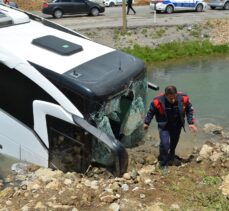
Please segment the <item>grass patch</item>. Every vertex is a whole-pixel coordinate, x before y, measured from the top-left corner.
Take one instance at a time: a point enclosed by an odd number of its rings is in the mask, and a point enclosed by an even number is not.
[[[128,36],[132,36],[133,34],[133,32],[132,31],[122,32],[123,31],[117,28],[114,29],[113,38],[115,41],[120,39],[122,37]]]
[[[122,34],[121,30],[117,28],[115,28],[114,31],[114,35],[113,36],[114,40],[118,40],[119,38]]]
[[[205,176],[203,179],[203,183],[207,185],[216,185],[222,182],[221,178],[217,176]]]
[[[161,29],[156,30],[152,36],[152,39],[156,39],[161,37],[165,35],[166,32],[165,29],[161,28]]]
[[[164,35],[166,31],[164,30],[166,29],[158,29],[160,30],[156,30],[156,32],[155,32],[158,37],[160,37]]]
[[[229,210],[229,204],[227,199],[218,191],[215,191],[206,193],[200,192],[194,193],[192,198],[191,199],[193,207],[203,207],[207,209],[205,210],[223,211]]]
[[[85,32],[86,36],[90,37],[91,38],[96,36],[96,32],[86,32],[86,34]]]
[[[142,47],[136,44],[131,48],[127,48],[121,49],[124,51],[137,57],[141,59],[146,63],[150,63],[158,61],[163,61],[171,59],[175,59],[185,57],[202,56],[206,56],[220,54],[224,54],[229,53],[229,46],[225,44],[221,45],[214,45],[212,44],[208,41],[190,41],[186,42],[173,42],[160,45],[156,48]]]
[[[179,186],[174,183],[172,184],[167,188],[171,191],[176,192],[178,192],[180,190]]]
[[[178,25],[176,28],[177,31],[183,30],[185,27],[184,25]]]
[[[143,34],[147,34],[148,30],[147,28],[143,28],[141,32]]]
[[[198,25],[194,25],[191,31],[190,30],[190,35],[197,38],[201,36],[202,28],[202,26]]]

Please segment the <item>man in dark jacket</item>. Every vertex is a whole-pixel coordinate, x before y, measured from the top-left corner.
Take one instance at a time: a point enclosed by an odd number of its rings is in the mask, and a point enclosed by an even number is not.
[[[186,114],[188,124],[190,129],[194,131],[198,131],[194,124],[193,112],[194,112],[192,105],[189,100],[188,95],[178,92],[175,86],[167,86],[165,89],[165,93],[158,96],[154,98],[151,104],[144,121],[144,129],[148,129],[150,123],[154,116],[155,116],[158,126],[160,139],[159,158],[159,163],[161,168],[167,168],[168,163],[174,162],[175,157],[175,150],[180,136],[181,130],[185,123],[185,116]]]
[[[133,0],[127,0],[127,16],[129,13],[130,8],[134,13],[135,15],[136,13],[136,12],[133,8],[132,6]]]

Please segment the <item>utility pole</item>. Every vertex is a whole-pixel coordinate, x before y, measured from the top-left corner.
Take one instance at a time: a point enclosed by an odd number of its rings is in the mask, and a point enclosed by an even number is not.
[[[122,32],[125,33],[126,33],[127,28],[127,24],[126,11],[126,0],[122,0],[122,21],[123,23],[122,28]]]

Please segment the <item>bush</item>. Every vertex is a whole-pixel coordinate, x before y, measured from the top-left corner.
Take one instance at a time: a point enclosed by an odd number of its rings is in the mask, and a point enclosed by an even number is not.
[[[137,57],[141,59],[147,63],[149,63],[157,61],[163,61],[171,59],[175,59],[183,57],[198,56],[205,56],[212,55],[229,53],[229,46],[225,44],[223,45],[214,45],[212,44],[208,41],[190,41],[186,42],[173,42],[160,45],[158,47],[154,48],[144,47],[137,45],[137,44],[132,47],[134,48],[127,48],[121,49],[124,51]]]

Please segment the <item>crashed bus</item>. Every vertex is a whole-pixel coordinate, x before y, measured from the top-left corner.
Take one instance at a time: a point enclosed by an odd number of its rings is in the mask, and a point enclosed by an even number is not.
[[[128,163],[128,155],[125,148],[134,146],[143,138],[143,131],[142,122],[145,112],[146,91],[148,86],[157,89],[156,85],[148,84],[144,65],[142,61],[128,54],[97,43],[93,42],[83,35],[42,18],[4,5],[0,5],[0,122],[0,153],[9,155],[18,159],[46,167],[68,171],[85,172],[89,166],[94,164],[106,167],[116,175],[121,175],[126,171]]]

